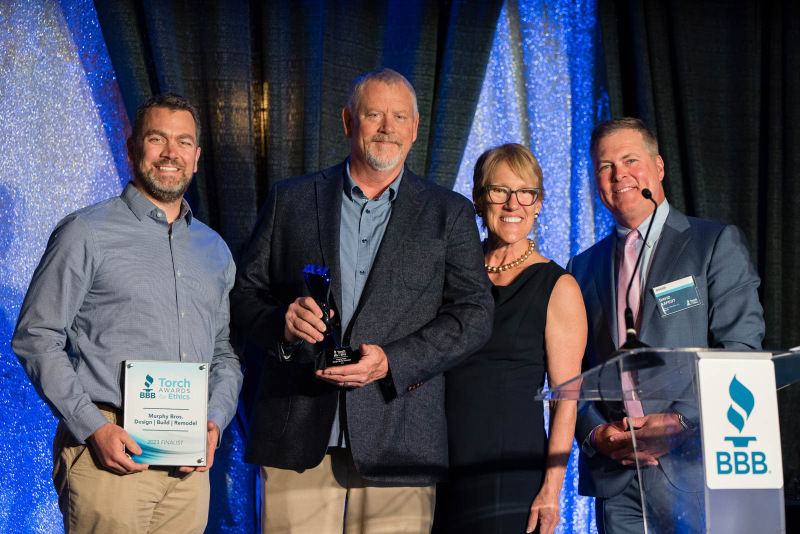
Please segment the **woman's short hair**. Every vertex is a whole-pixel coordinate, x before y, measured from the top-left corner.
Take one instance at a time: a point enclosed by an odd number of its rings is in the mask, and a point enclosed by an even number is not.
[[[475,165],[473,176],[473,190],[472,195],[475,206],[481,213],[486,198],[482,194],[483,188],[501,163],[506,163],[513,173],[527,181],[531,182],[532,187],[543,188],[543,175],[540,165],[531,151],[526,147],[517,143],[508,143],[487,150],[479,157]],[[539,199],[544,196],[540,193]]]

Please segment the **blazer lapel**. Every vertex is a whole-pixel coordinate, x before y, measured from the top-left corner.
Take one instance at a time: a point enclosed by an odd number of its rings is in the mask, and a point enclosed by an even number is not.
[[[676,266],[680,265],[680,257],[690,240],[689,224],[686,216],[670,206],[670,210],[666,220],[654,254],[650,261],[650,265],[642,307],[642,314],[640,324],[640,339],[645,332],[647,324],[658,319],[657,305],[652,289],[657,286],[671,281],[676,277],[675,270]]]
[[[393,201],[391,215],[389,220],[356,310],[353,317],[357,316],[363,307],[364,303],[369,301],[370,294],[374,291],[375,280],[380,280],[384,277],[382,273],[394,269],[403,262],[403,250],[402,243],[406,236],[413,234],[412,229],[418,216],[421,204],[417,195],[417,184],[413,183],[416,176],[407,167],[399,185],[396,199]]]
[[[341,203],[344,179],[345,164],[331,168],[327,174],[323,172],[316,178],[316,205],[319,239],[324,265],[329,268],[332,280],[331,295],[332,306],[339,302],[342,294],[339,255],[341,211]]]
[[[595,285],[605,318],[606,318],[607,330],[612,341],[611,345],[616,347],[617,333],[616,296],[615,253],[616,233],[612,228],[612,233],[601,241],[599,249],[597,252],[600,259],[596,264],[598,266],[595,275]]]

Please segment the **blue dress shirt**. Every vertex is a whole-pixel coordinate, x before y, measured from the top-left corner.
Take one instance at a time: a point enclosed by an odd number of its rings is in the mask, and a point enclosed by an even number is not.
[[[345,333],[354,313],[365,285],[392,212],[392,203],[396,197],[403,173],[402,168],[399,175],[377,199],[369,199],[351,178],[348,159],[342,196],[340,234],[340,266],[342,294],[342,300],[340,312],[341,332]],[[329,446],[346,446],[346,441],[339,420],[339,409],[332,425]]]

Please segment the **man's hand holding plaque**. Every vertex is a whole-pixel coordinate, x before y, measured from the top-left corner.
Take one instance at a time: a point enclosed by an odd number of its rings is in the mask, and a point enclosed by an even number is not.
[[[301,317],[302,320],[292,323],[299,331],[311,336],[318,344],[323,353],[323,360],[318,364],[318,368],[323,369],[339,366],[345,366],[357,363],[361,357],[360,352],[348,346],[342,346],[337,339],[336,333],[330,322],[332,315],[329,299],[331,285],[330,270],[326,267],[308,264],[302,272],[311,295],[322,315],[312,314],[313,318]],[[287,330],[290,323],[290,313],[295,312],[299,317],[303,312],[301,305],[287,311]],[[297,337],[308,339],[303,334]],[[308,327],[317,331],[309,332]],[[299,304],[296,300],[295,304]]]

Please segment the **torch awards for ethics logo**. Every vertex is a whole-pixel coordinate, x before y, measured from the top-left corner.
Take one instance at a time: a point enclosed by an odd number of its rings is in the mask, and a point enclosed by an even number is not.
[[[183,466],[206,466],[207,401],[208,397],[208,363],[183,363],[156,361],[135,361],[127,360],[125,364],[124,391],[124,428],[143,450],[142,454],[132,457],[135,462],[156,465]]]

